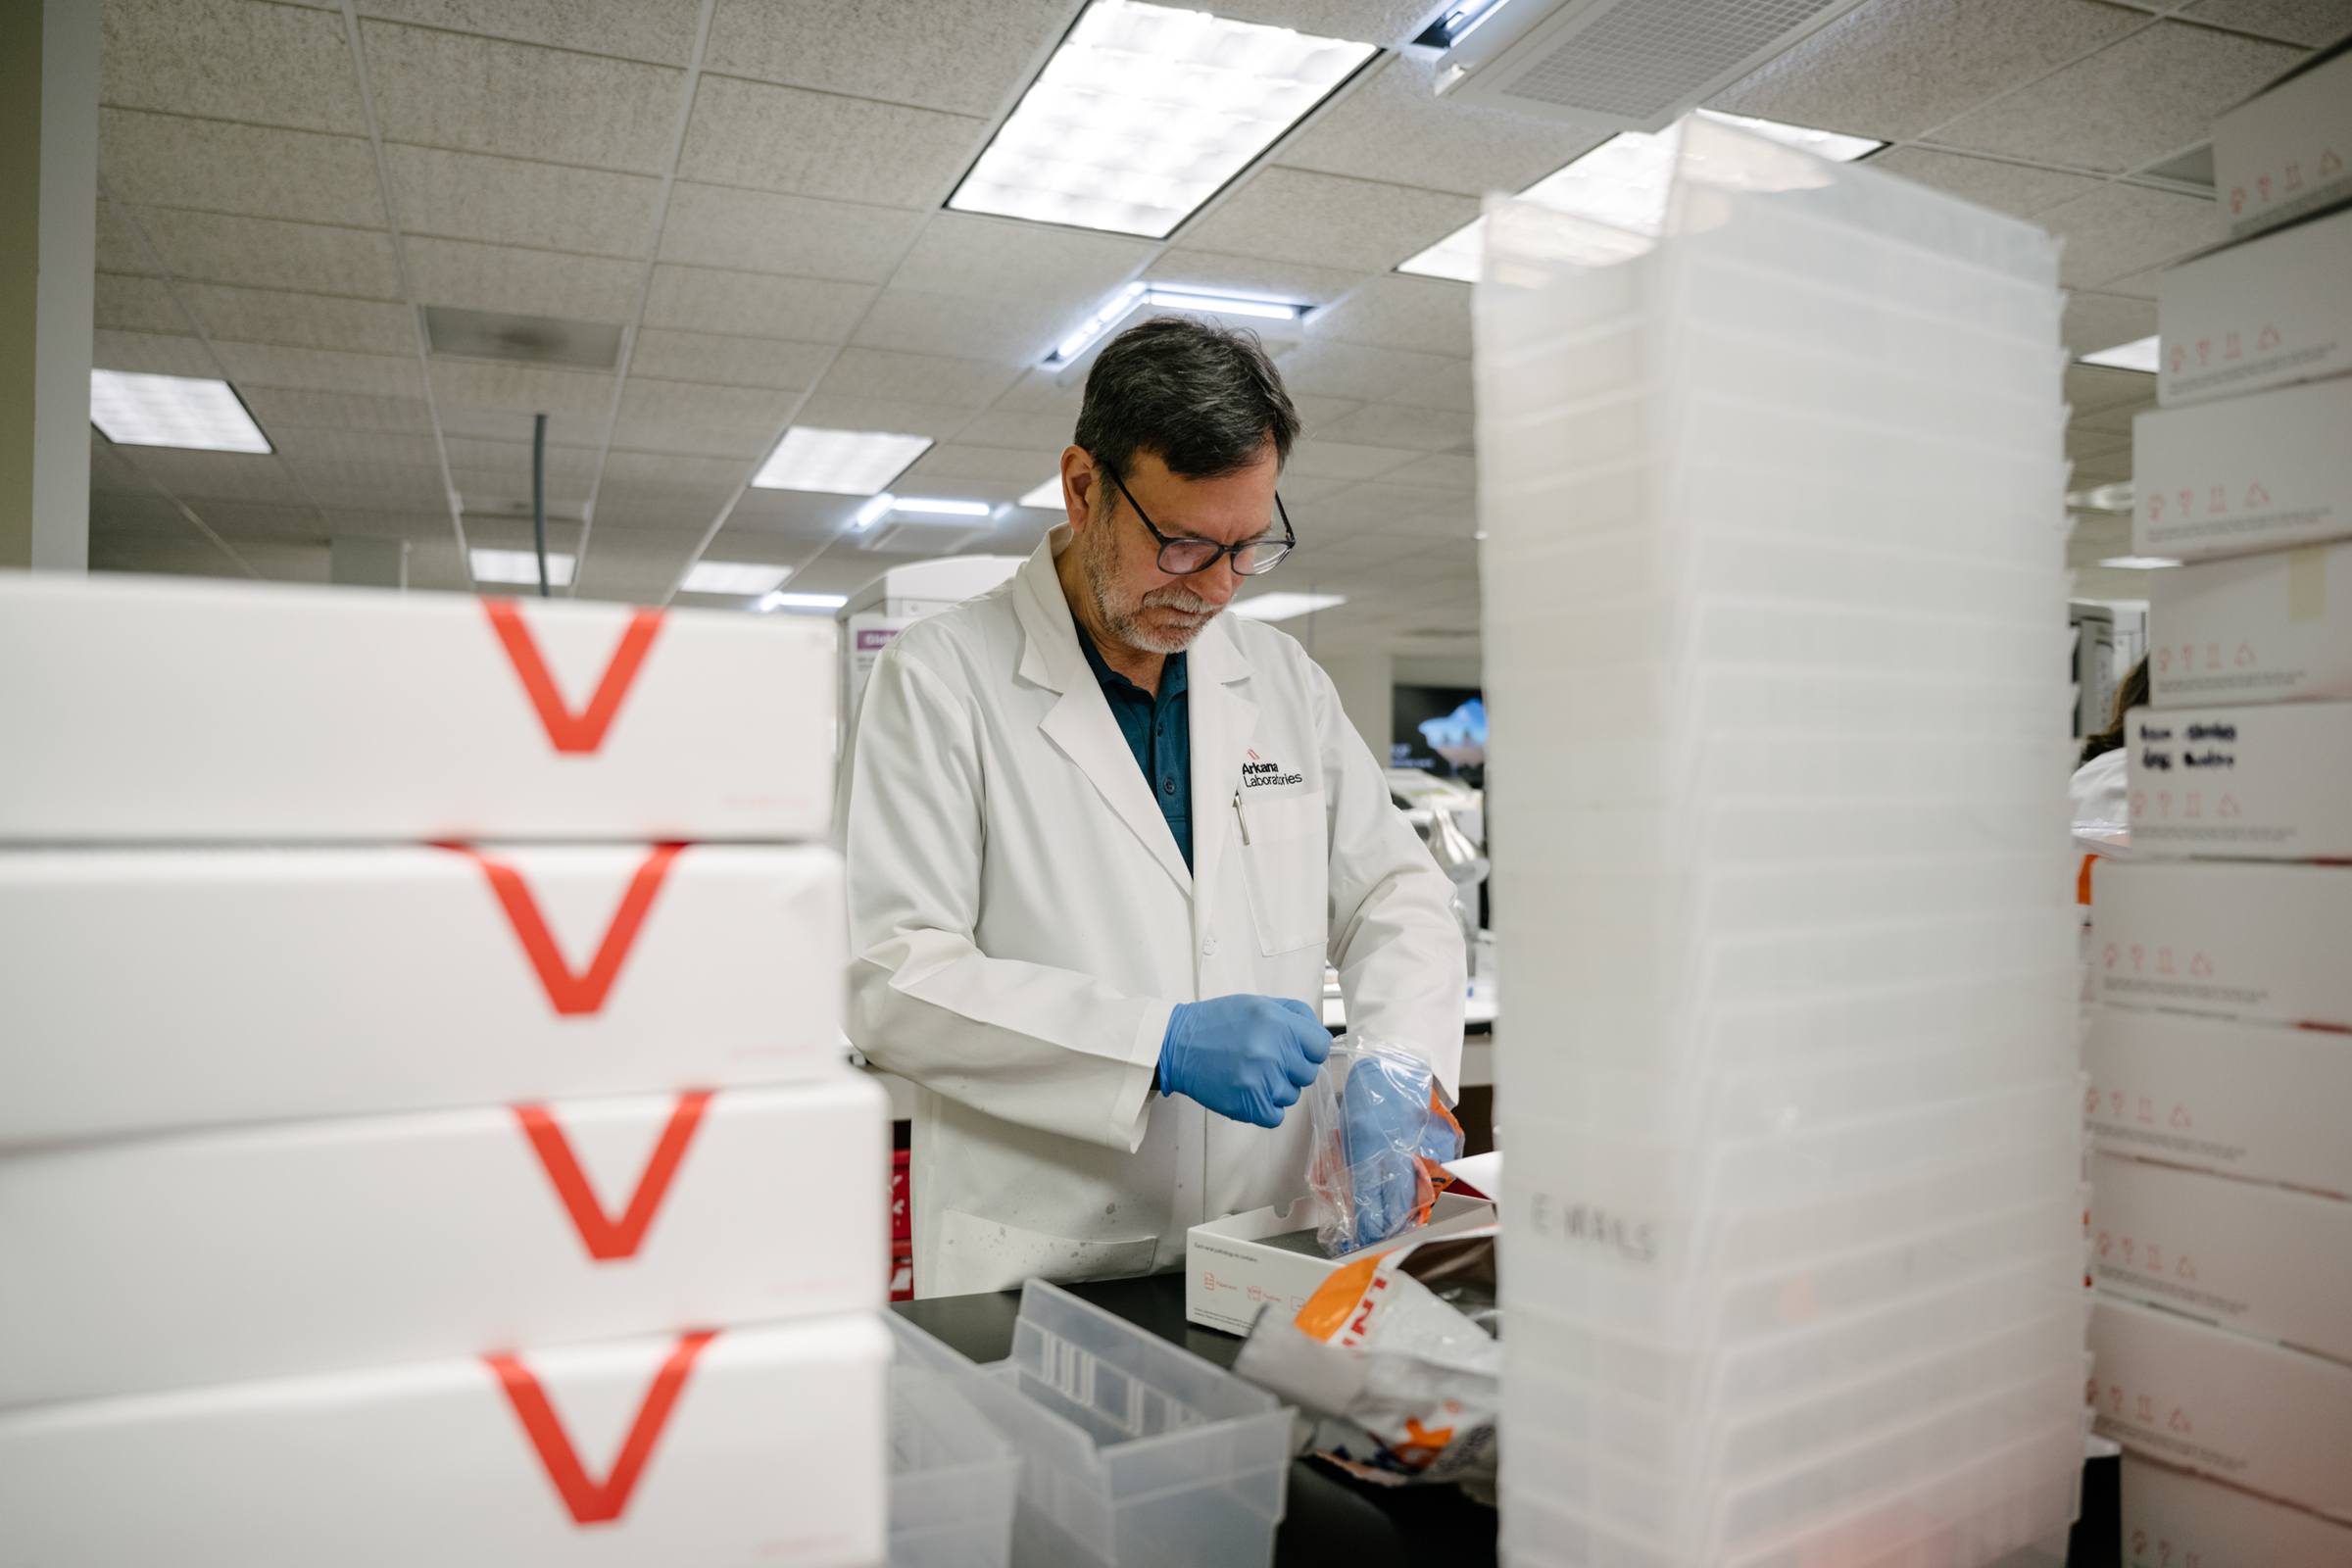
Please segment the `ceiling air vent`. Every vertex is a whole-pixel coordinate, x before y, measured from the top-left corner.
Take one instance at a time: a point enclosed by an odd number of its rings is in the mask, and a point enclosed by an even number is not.
[[[577,368],[612,369],[617,364],[621,333],[619,325],[552,318],[473,311],[448,307],[422,306],[422,314],[432,355]]]
[[[1656,131],[1858,4],[1856,0],[1501,0],[1440,56],[1437,82],[1440,95],[1601,128]]]

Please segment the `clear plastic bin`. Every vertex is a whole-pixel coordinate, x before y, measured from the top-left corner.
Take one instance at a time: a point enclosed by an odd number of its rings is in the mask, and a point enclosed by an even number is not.
[[[902,1350],[890,1375],[889,1565],[893,1568],[1009,1568],[1020,1463],[1013,1446],[959,1391],[955,1375],[915,1363]]]

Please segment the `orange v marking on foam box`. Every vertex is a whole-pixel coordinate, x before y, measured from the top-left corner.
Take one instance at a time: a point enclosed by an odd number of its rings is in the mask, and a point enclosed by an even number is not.
[[[445,842],[435,846],[469,858],[481,868],[559,1015],[592,1014],[602,1009],[671,865],[685,846],[678,844],[656,845],[634,875],[586,971],[574,972],[564,958],[532,895],[517,869],[469,846]]]
[[[576,712],[564,701],[528,626],[514,603],[501,599],[483,599],[483,610],[557,752],[567,754],[594,754],[602,743],[646,658],[662,622],[662,611],[642,610],[632,616],[586,706]]]
[[[563,1130],[545,1105],[518,1104],[513,1110],[593,1259],[600,1262],[634,1257],[662,1203],[713,1094],[710,1090],[682,1093],[619,1219],[611,1218],[596,1197]]]
[[[606,1479],[600,1483],[590,1479],[536,1377],[512,1353],[485,1356],[570,1515],[580,1525],[611,1523],[619,1518],[680,1395],[693,1363],[717,1331],[708,1330],[685,1334],[658,1372]]]

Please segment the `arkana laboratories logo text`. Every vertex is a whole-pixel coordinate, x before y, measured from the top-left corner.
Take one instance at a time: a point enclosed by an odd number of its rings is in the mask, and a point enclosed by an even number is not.
[[[1247,752],[1248,760],[1243,766],[1243,788],[1297,785],[1304,782],[1302,773],[1284,770],[1280,764],[1263,760],[1255,750],[1251,749]]]

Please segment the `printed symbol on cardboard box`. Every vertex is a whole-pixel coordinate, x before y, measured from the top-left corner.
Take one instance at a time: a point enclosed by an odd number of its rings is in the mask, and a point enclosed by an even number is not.
[[[2192,1260],[2188,1254],[2180,1254],[2175,1268],[2176,1277],[2180,1280],[2193,1282],[2199,1277]]]
[[[2185,1104],[2177,1103],[2172,1109],[2169,1119],[2169,1124],[2173,1129],[2183,1131],[2190,1130],[2193,1125],[2192,1118]]]
[[[2290,162],[2284,167],[2283,189],[2289,193],[2299,192],[2304,188],[2299,162]]]
[[[599,1201],[564,1133],[545,1105],[519,1104],[513,1109],[557,1194],[593,1259],[602,1263],[635,1256],[670,1186],[713,1093],[694,1090],[681,1095],[620,1217],[613,1219]]]
[[[2242,809],[2231,794],[2225,794],[2217,804],[2217,815],[2223,818],[2239,818],[2242,814]]]
[[[485,1356],[573,1521],[583,1526],[615,1522],[621,1515],[681,1393],[696,1359],[717,1332],[705,1330],[685,1334],[656,1375],[605,1481],[592,1481],[536,1377],[513,1354]]]
[[[2167,1425],[2170,1430],[2178,1434],[2185,1435],[2193,1431],[2193,1423],[2187,1412],[2181,1407],[2176,1405],[2171,1410],[2167,1418]]]
[[[494,632],[556,751],[569,755],[593,754],[600,748],[660,631],[663,612],[654,610],[638,611],[624,629],[586,706],[574,711],[564,700],[519,609],[512,600],[486,599],[481,603]]]
[[[2211,978],[2214,972],[2212,962],[2201,953],[2192,956],[2189,970],[2190,975],[2195,978]]]
[[[2257,656],[2249,641],[2241,641],[2233,656],[2234,667],[2244,668],[2257,662]]]
[[[2226,334],[2224,357],[2226,361],[2233,361],[2242,357],[2241,333],[2233,328]]]
[[[2339,155],[2333,149],[2324,151],[2319,161],[2318,168],[2319,174],[2323,177],[2331,177],[2342,172],[2344,165]]]
[[[2258,340],[2258,351],[2267,351],[2279,347],[2282,341],[2281,335],[2274,324],[2266,322],[2262,328]]]
[[[468,858],[481,869],[557,1013],[567,1017],[600,1012],[612,988],[671,866],[686,846],[675,844],[655,845],[633,875],[587,969],[575,972],[564,959],[528,885],[514,866],[464,844],[442,843],[434,846]]]
[[[2258,481],[2250,485],[2241,507],[2246,510],[2271,505],[2271,499],[2265,487]]]

